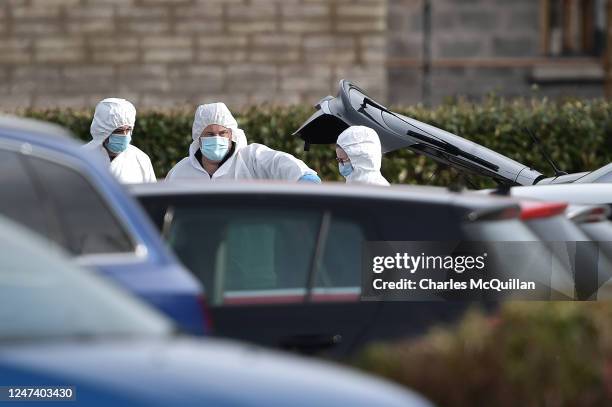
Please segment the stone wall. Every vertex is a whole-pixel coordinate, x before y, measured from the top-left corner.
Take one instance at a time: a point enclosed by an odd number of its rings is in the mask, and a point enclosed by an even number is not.
[[[344,77],[354,79],[378,98],[386,99],[385,35],[387,24],[386,0],[28,0],[0,0],[0,109],[9,110],[19,107],[90,107],[104,97],[117,96],[129,99],[139,107],[190,105],[207,101],[222,100],[236,108],[255,102],[288,103],[303,102],[314,103],[324,96],[337,93],[337,81]]]

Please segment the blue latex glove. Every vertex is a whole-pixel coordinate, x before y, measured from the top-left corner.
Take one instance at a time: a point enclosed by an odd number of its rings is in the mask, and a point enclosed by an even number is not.
[[[311,173],[307,173],[298,179],[298,182],[310,182],[312,183],[321,184],[321,180],[318,176],[317,174]]]

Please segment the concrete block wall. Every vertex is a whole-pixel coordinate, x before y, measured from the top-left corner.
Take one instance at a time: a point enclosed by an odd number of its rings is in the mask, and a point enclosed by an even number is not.
[[[538,22],[539,2],[532,0],[516,0],[511,2],[503,0],[431,0],[431,34],[430,41],[432,64],[430,76],[430,102],[434,104],[440,103],[448,96],[465,95],[469,97],[480,97],[492,91],[510,96],[515,96],[529,92],[529,86],[526,80],[527,73],[524,69],[510,68],[488,68],[457,66],[436,66],[437,61],[459,59],[522,58],[537,57],[539,50],[539,27]],[[423,0],[389,0],[388,57],[391,62],[395,59],[413,60],[412,64],[397,66],[391,65],[389,69],[389,98],[391,103],[405,104],[423,102],[423,72],[421,66],[423,55]]]
[[[540,38],[539,23],[539,9],[540,5],[538,0],[460,0],[432,0],[432,57],[437,58],[527,57],[539,57],[539,42]]]
[[[90,107],[104,97],[117,96],[129,99],[139,107],[163,107],[223,100],[235,109],[255,102],[286,104],[300,102],[314,103],[324,96],[337,93],[337,83],[340,78],[349,78],[365,87],[374,97],[385,100],[387,93],[386,49],[387,0],[5,0],[0,2],[0,111],[24,107]]]
[[[389,0],[388,9],[387,53],[389,62],[398,59],[412,60],[414,64],[401,66],[389,65],[388,70],[388,101],[393,104],[414,104],[422,101],[423,75],[420,65],[423,57],[423,0]]]
[[[431,32],[430,41],[432,65],[429,77],[429,102],[434,105],[443,102],[447,97],[463,96],[473,99],[479,99],[492,92],[506,97],[529,96],[532,92],[532,79],[536,65],[554,66],[555,61],[541,54],[540,43],[540,0],[431,0]],[[388,99],[391,104],[410,104],[426,101],[423,86],[423,16],[424,0],[389,0],[388,9],[387,55],[389,67]],[[541,83],[537,94],[552,97],[572,96],[579,97],[599,97],[603,95],[603,84],[593,81],[584,83]],[[573,74],[580,73],[581,67],[577,65],[571,68]],[[599,67],[589,65],[590,69]]]

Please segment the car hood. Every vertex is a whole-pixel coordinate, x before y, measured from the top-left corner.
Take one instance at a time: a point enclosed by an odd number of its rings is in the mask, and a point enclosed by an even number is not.
[[[185,338],[154,341],[135,341],[73,342],[3,346],[0,352],[0,381],[5,385],[59,385],[76,386],[77,400],[93,405],[103,405],[109,402],[129,401],[131,405],[158,405],[273,406],[336,406],[340,405],[361,406],[429,406],[430,404],[416,394],[386,382],[333,364],[265,350],[257,347],[213,339],[199,340]]]
[[[350,126],[361,125],[373,128],[379,135],[383,153],[405,148],[426,156],[458,170],[492,178],[498,182],[510,185],[533,185],[545,176],[525,165],[487,148],[446,131],[408,117],[393,112],[373,100],[360,89],[349,81],[341,80],[339,94],[335,97],[329,96],[321,100],[316,106],[318,110],[294,133],[305,141],[305,150],[311,144],[333,144],[341,132]]]

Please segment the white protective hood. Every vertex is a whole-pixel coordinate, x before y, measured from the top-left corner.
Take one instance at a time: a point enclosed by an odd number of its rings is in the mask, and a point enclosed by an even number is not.
[[[382,156],[381,144],[378,135],[373,129],[363,126],[351,126],[340,134],[337,140],[336,144],[344,150],[348,156],[353,167],[353,172],[346,179],[347,184],[352,182],[388,186],[388,182],[382,175],[380,171]]]
[[[97,104],[92,122],[90,128],[90,133],[92,137],[92,143],[101,146],[105,139],[109,137],[113,131],[122,126],[129,126],[133,128],[135,124],[136,110],[133,104],[125,99],[115,98],[108,98],[101,101]]]
[[[234,154],[241,148],[246,147],[247,141],[244,131],[239,128],[237,122],[225,104],[221,102],[199,105],[196,111],[192,128],[192,142],[189,149],[190,158],[194,159],[197,164],[195,153],[199,150],[200,146],[199,138],[205,128],[213,123],[231,129],[232,133],[231,139],[236,143]]]
[[[150,159],[146,154],[136,147],[130,144],[126,150],[116,156],[112,161],[103,145],[104,141],[118,128],[124,126],[129,126],[133,128],[135,124],[136,110],[132,103],[124,99],[116,98],[107,98],[97,104],[90,128],[92,140],[83,147],[91,152],[92,156],[109,169],[120,182],[127,183],[156,182],[156,177]]]

